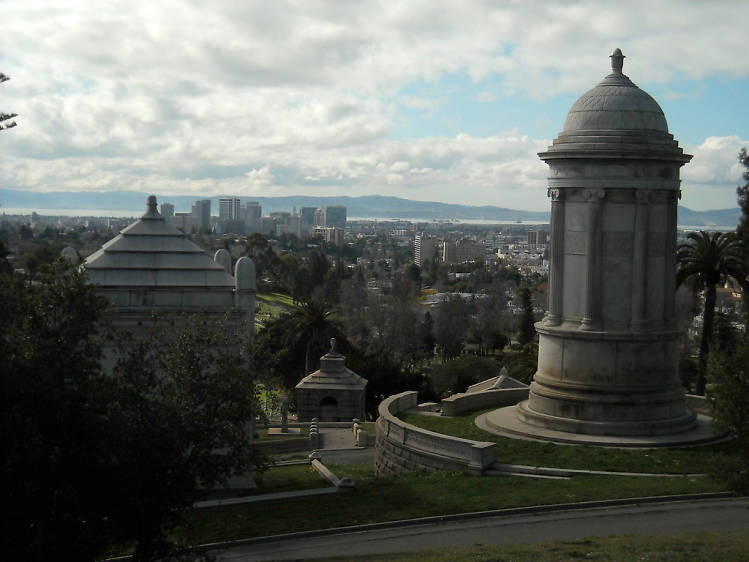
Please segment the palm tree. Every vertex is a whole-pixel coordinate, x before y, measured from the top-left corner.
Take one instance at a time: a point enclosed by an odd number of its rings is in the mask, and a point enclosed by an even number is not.
[[[332,318],[333,311],[327,301],[310,299],[301,302],[289,315],[286,320],[290,329],[286,332],[288,340],[286,344],[290,346],[304,342],[305,348],[305,376],[312,371],[312,361],[314,352],[322,353],[329,348],[329,342],[332,337],[343,339],[343,332],[338,322]]]
[[[677,285],[689,280],[695,281],[695,287],[704,289],[703,328],[700,341],[699,354],[700,369],[698,373],[696,389],[697,394],[704,394],[705,388],[704,374],[709,344],[712,338],[713,322],[716,299],[716,285],[731,278],[739,283],[743,289],[747,287],[744,249],[739,238],[733,233],[699,231],[688,234],[688,241],[678,247],[677,258],[679,266],[677,274]]]

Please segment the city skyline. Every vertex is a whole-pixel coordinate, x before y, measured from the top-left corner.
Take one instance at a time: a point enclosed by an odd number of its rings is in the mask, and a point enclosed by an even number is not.
[[[35,191],[94,191],[127,190],[200,198],[302,195],[391,195],[408,199],[546,211],[546,167],[537,157],[560,131],[571,103],[609,73],[608,55],[618,46],[625,53],[624,72],[661,104],[673,135],[695,159],[683,169],[683,204],[695,211],[736,207],[735,188],[740,182],[739,149],[749,144],[749,110],[739,102],[749,88],[749,63],[741,57],[749,42],[740,32],[749,16],[738,2],[702,4],[681,2],[605,4],[591,2],[499,4],[477,3],[327,3],[219,4],[209,10],[186,1],[159,7],[143,2],[96,12],[72,4],[5,2],[6,40],[0,70],[12,79],[2,85],[0,110],[17,113],[18,127],[2,134],[5,188]]]

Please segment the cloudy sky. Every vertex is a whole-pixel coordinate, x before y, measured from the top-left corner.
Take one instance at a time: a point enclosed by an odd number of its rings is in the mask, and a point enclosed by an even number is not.
[[[131,0],[127,2],[0,0],[3,31],[0,46],[0,71],[12,78],[0,87],[0,110],[18,112],[18,128],[0,133],[2,187],[38,191],[103,191],[124,189],[167,194],[262,196],[287,195],[393,195],[413,199],[538,210],[549,209],[545,193],[546,165],[535,156],[555,138],[573,101],[609,72],[609,55],[618,46],[627,55],[623,72],[660,102],[672,133],[695,159],[682,170],[684,205],[699,210],[733,207],[741,170],[735,158],[741,146],[749,146],[749,13],[745,2],[632,1],[602,2],[361,1],[187,1]]]

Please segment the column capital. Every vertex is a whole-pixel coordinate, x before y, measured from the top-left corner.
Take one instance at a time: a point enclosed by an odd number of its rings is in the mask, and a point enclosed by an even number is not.
[[[561,200],[563,196],[563,191],[558,188],[548,188],[547,191],[547,197],[551,197],[553,203],[554,202]]]
[[[638,203],[649,203],[652,199],[651,193],[649,191],[639,190],[635,190],[635,198]]]
[[[606,190],[598,188],[600,189],[583,189],[582,193],[584,198],[592,202],[598,202],[604,199],[606,195]]]

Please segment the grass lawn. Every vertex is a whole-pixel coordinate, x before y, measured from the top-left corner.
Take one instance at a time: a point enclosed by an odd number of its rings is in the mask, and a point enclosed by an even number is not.
[[[184,535],[188,543],[195,544],[375,522],[505,508],[618,498],[722,491],[722,486],[707,478],[648,478],[605,476],[582,476],[567,480],[544,480],[513,477],[476,477],[466,473],[454,472],[421,473],[403,476],[375,478],[370,465],[330,465],[331,469],[338,477],[349,476],[356,482],[356,488],[353,492],[335,495],[262,504],[252,504],[206,509],[193,512]],[[271,477],[272,469],[266,476]]]
[[[468,547],[451,547],[407,553],[392,553],[376,556],[336,558],[332,560],[367,560],[380,561],[403,560],[432,561],[479,561],[502,560],[524,561],[591,560],[641,561],[646,560],[702,560],[745,561],[749,550],[749,536],[742,532],[701,532],[669,535],[638,536],[632,535],[611,536],[604,538],[595,537],[542,543],[493,546],[479,545]]]
[[[286,466],[272,467],[260,474],[255,474],[255,481],[258,488],[252,491],[250,495],[273,493],[316,488],[325,487],[329,485],[318,473],[311,465],[295,465],[291,466]]]
[[[256,298],[261,304],[263,303],[277,308],[290,309],[295,306],[291,297],[288,295],[281,293],[273,292],[275,293],[257,293]]]
[[[407,423],[433,431],[463,438],[497,443],[497,461],[505,463],[579,469],[678,474],[707,473],[714,462],[716,453],[731,453],[735,445],[730,441],[709,445],[679,448],[621,449],[559,444],[513,439],[493,435],[476,427],[474,420],[476,416],[494,408],[490,408],[450,418],[412,414],[404,414],[399,417]]]
[[[261,322],[277,318],[284,312],[289,312],[293,309],[294,305],[291,297],[282,293],[258,293],[256,296],[256,301],[259,307],[259,311],[257,315],[257,320]],[[259,328],[256,324],[256,332]]]

